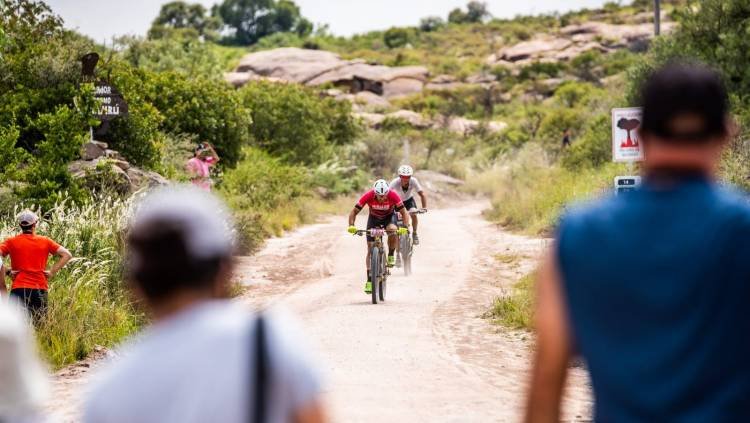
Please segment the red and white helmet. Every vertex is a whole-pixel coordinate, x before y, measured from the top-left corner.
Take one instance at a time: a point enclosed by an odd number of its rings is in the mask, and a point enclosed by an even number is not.
[[[378,179],[375,183],[373,187],[375,194],[380,196],[384,196],[388,194],[390,190],[390,186],[386,180],[382,179]]]
[[[408,165],[403,165],[399,167],[398,171],[398,175],[401,176],[406,176],[410,177],[412,176],[414,172],[412,167]]]

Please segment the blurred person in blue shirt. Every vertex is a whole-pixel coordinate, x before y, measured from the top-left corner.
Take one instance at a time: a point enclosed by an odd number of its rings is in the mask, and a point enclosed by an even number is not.
[[[720,75],[701,64],[673,63],[654,71],[640,88],[643,113],[640,134],[645,155],[643,187],[625,195],[613,196],[571,209],[561,220],[554,245],[539,272],[536,312],[537,344],[526,422],[558,422],[564,382],[571,357],[579,354],[589,370],[595,399],[595,420],[610,422],[711,422],[750,421],[750,240],[750,208],[746,197],[716,182],[722,154],[735,129],[729,114],[729,99]]]

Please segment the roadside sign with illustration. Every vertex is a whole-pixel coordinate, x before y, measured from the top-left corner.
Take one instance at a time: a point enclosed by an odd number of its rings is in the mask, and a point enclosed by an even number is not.
[[[618,195],[633,191],[638,188],[641,184],[641,176],[616,176],[614,179],[615,194]]]
[[[643,151],[637,130],[640,126],[642,117],[642,108],[616,108],[612,110],[612,139],[613,161],[618,162],[635,162],[643,160]]]

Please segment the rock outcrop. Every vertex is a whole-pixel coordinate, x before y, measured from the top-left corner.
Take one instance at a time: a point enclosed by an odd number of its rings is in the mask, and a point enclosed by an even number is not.
[[[485,122],[458,117],[447,119],[443,118],[429,119],[416,112],[408,110],[400,110],[389,114],[371,113],[355,113],[355,117],[359,118],[364,124],[373,129],[380,129],[386,120],[399,120],[416,129],[426,129],[431,128],[448,130],[458,135],[470,135],[478,132],[485,131],[492,133],[497,133],[501,132],[507,128],[507,123],[499,121],[489,121]]]
[[[428,69],[421,66],[393,67],[369,64],[361,60],[344,60],[337,54],[326,51],[295,48],[281,48],[248,54],[244,57],[235,71],[225,75],[226,80],[236,86],[241,86],[256,78],[269,78],[312,86],[330,84],[349,87],[350,93],[355,94],[364,91],[368,91],[389,99],[407,95],[421,91],[426,83],[429,75]]]
[[[68,164],[68,171],[74,178],[79,180],[91,189],[111,189],[122,194],[127,194],[135,192],[139,189],[168,184],[167,180],[156,172],[148,171],[133,166],[122,157],[119,152],[109,149],[107,144],[99,141],[90,141],[81,148],[81,159]]]
[[[647,23],[627,25],[618,25],[593,21],[580,24],[570,25],[562,28],[556,36],[546,34],[504,48],[487,58],[486,63],[490,65],[523,66],[535,61],[550,62],[569,60],[585,52],[595,50],[604,53],[626,48],[636,51],[641,51],[645,49],[653,36],[653,24]],[[673,22],[662,22],[662,32],[667,33],[673,30],[677,24]]]

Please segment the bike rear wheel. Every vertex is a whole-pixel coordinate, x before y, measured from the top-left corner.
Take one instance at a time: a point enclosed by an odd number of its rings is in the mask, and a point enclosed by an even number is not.
[[[379,284],[381,277],[381,259],[380,252],[378,247],[373,247],[371,251],[370,264],[371,282],[372,288],[371,292],[372,300],[373,305],[378,303],[378,298]]]

